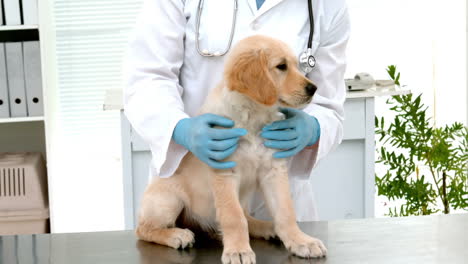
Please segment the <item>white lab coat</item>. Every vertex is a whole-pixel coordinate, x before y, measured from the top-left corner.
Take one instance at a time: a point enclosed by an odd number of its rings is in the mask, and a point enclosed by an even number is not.
[[[170,177],[188,151],[171,139],[174,127],[180,119],[196,115],[208,93],[222,78],[224,57],[202,57],[197,53],[195,41],[196,19],[198,0],[145,0],[129,43],[124,70],[127,82],[124,91],[124,107],[126,116],[137,133],[149,144],[152,153],[151,176]],[[317,220],[310,177],[310,172],[314,165],[342,141],[343,129],[345,90],[344,81],[346,44],[349,37],[349,20],[345,0],[313,0],[315,27],[312,49],[318,64],[308,76],[317,85],[318,89],[311,104],[303,110],[316,117],[320,123],[321,135],[319,142],[314,148],[304,149],[290,161],[290,179],[291,189],[298,221]],[[233,45],[239,40],[254,34],[264,34],[283,40],[291,46],[297,55],[306,49],[309,32],[307,0],[266,0],[258,11],[255,0],[238,0],[238,10]],[[228,43],[233,15],[233,0],[205,0],[200,29],[200,48],[212,51],[222,51]],[[261,203],[252,205],[253,215],[260,218],[267,218],[265,207]],[[321,186],[318,188],[333,188],[333,186]]]

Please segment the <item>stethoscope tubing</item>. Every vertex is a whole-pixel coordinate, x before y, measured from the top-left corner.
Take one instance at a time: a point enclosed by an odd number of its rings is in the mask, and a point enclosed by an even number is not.
[[[310,30],[309,35],[307,48],[310,49],[312,49],[312,41],[314,33],[314,17],[313,13],[312,0],[308,0],[308,10],[309,16]]]
[[[199,34],[201,17],[204,3],[204,0],[200,0],[199,3],[197,12],[196,23],[196,32],[195,39],[197,52],[202,56],[207,57],[224,56],[229,50],[232,44],[235,29],[237,17],[238,4],[238,0],[234,0],[233,17],[230,35],[228,44],[224,51],[218,53],[218,52],[213,53],[208,51],[201,50],[200,47]]]
[[[196,20],[196,31],[195,40],[197,52],[204,57],[213,57],[224,56],[228,52],[231,47],[233,39],[236,24],[237,16],[238,4],[238,0],[234,0],[233,17],[231,26],[231,30],[228,44],[225,49],[221,52],[210,52],[207,50],[201,50],[200,45],[200,37],[199,33],[202,13],[204,4],[204,0],[200,0],[198,6]],[[308,11],[310,27],[310,31],[306,51],[300,56],[301,66],[306,73],[310,72],[315,65],[315,59],[312,53],[312,43],[314,32],[314,17],[313,13],[312,0],[308,0]]]

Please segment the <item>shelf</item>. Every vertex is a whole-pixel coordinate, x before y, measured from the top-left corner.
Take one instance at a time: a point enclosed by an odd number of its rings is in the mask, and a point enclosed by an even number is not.
[[[38,29],[38,25],[16,25],[14,26],[0,26],[0,31],[10,31],[25,30]]]
[[[39,116],[37,117],[23,117],[5,118],[0,118],[0,124],[12,123],[25,122],[33,122],[44,121],[44,117],[43,116]]]
[[[374,85],[372,88],[365,90],[347,91],[346,99],[357,98],[373,97],[388,96],[403,95],[411,93],[411,90],[405,86],[400,87],[390,86],[378,86]]]

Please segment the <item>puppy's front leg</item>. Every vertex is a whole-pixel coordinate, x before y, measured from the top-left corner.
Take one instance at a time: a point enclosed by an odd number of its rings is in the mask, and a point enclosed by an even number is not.
[[[284,243],[287,249],[296,255],[306,258],[317,257],[322,257],[326,255],[326,248],[320,240],[309,236],[302,232],[298,227],[289,188],[288,174],[286,164],[282,162],[277,164],[271,170],[261,181],[261,187],[264,194],[267,205],[274,220],[275,230],[276,233]]]
[[[238,192],[238,178],[233,175],[225,175],[216,174],[213,178],[213,189],[216,211],[216,216],[222,233],[224,249],[223,251],[222,260],[223,264],[235,264],[239,263],[246,264],[246,263],[251,264],[255,263],[255,255],[250,246],[249,239],[248,225],[239,201]]]

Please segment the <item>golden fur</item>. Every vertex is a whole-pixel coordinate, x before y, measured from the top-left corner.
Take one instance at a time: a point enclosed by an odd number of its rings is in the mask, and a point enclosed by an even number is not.
[[[190,153],[185,156],[175,174],[169,178],[155,177],[145,192],[142,201],[136,234],[140,239],[157,243],[175,248],[183,248],[194,245],[194,233],[187,228],[205,231],[221,238],[224,246],[222,258],[223,263],[255,263],[255,255],[250,246],[249,236],[267,239],[278,236],[290,251],[301,257],[323,257],[326,253],[326,249],[321,241],[305,234],[298,228],[289,189],[286,159],[273,159],[274,150],[264,147],[262,138],[258,135],[264,125],[283,118],[277,111],[278,106],[299,107],[309,103],[316,88],[297,68],[297,61],[291,50],[283,42],[267,37],[258,35],[241,40],[231,51],[225,65],[225,73],[223,82],[213,89],[202,108],[201,113],[213,113],[235,120],[235,127],[242,127],[248,130],[248,134],[240,139],[238,149],[228,160],[236,161],[238,166],[229,170],[214,170]],[[248,205],[252,195],[257,189],[261,190],[274,222],[258,220],[248,215]]]

